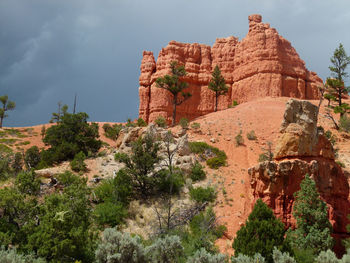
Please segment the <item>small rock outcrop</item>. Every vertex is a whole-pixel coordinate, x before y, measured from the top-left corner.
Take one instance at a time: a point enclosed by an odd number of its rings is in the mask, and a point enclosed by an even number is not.
[[[170,73],[170,62],[175,60],[184,65],[188,74],[184,79],[189,83],[188,91],[192,94],[191,98],[179,106],[177,112],[177,121],[183,117],[192,119],[214,111],[215,97],[214,93],[207,88],[214,67],[218,65],[229,89],[227,95],[219,97],[218,106],[219,110],[228,108],[234,100],[240,103],[267,96],[278,97],[283,96],[304,99],[317,99],[319,95],[317,86],[321,85],[322,81],[316,73],[308,71],[303,60],[299,56],[289,41],[280,36],[277,31],[268,24],[262,22],[261,15],[249,15],[249,30],[245,38],[239,41],[236,37],[218,38],[212,47],[202,44],[195,43],[191,44],[172,41],[164,48],[160,52],[156,61],[152,52],[144,50],[141,68],[139,94],[140,99],[139,116],[148,122],[154,121],[158,116],[162,116],[170,121],[172,112],[171,95],[165,90],[157,88],[155,83],[156,79]]]
[[[334,151],[332,145],[317,126],[317,122],[318,108],[307,101],[301,101],[292,99],[287,102],[287,105],[280,131],[282,133],[277,143],[275,151],[275,160],[260,163],[248,170],[250,177],[250,183],[252,188],[254,199],[262,198],[274,211],[277,216],[288,226],[295,226],[295,221],[292,215],[292,211],[294,200],[293,194],[300,189],[300,183],[307,173],[314,179],[321,197],[327,204],[329,209],[329,218],[333,226],[335,236],[340,236],[346,234],[347,216],[350,211],[350,204],[348,200],[349,192],[349,185],[346,177],[341,168],[334,160]]]

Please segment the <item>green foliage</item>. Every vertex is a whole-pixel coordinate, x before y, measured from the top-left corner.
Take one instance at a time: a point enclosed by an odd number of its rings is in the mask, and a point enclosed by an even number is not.
[[[273,259],[274,263],[297,263],[295,259],[294,258],[290,256],[288,252],[284,252],[284,253],[280,251],[275,247],[274,246],[273,253]]]
[[[176,117],[176,107],[180,105],[185,101],[191,97],[191,93],[183,91],[188,87],[188,83],[185,82],[180,79],[186,75],[185,67],[182,65],[177,65],[179,64],[175,61],[171,61],[170,64],[171,71],[171,75],[166,75],[162,77],[156,79],[156,84],[158,88],[160,88],[164,89],[168,91],[172,94],[173,98],[173,110],[172,125],[174,126],[175,125]],[[179,98],[180,93],[181,94],[181,98]]]
[[[333,66],[329,66],[330,71],[332,72],[332,76],[338,80],[342,80],[348,76],[349,75],[345,71],[347,67],[350,63],[350,58],[346,53],[344,48],[342,44],[340,43],[338,48],[336,48],[330,60]]]
[[[84,153],[82,151],[77,154],[76,154],[74,158],[70,163],[71,169],[76,172],[83,172],[87,171],[87,167],[84,161],[86,157]]]
[[[257,253],[250,257],[246,255],[240,254],[239,253],[236,257],[232,257],[231,260],[232,263],[265,263],[265,258],[259,253]]]
[[[42,139],[43,139],[46,133],[46,128],[44,124],[41,129],[41,135]]]
[[[17,253],[16,249],[12,249],[6,250],[2,247],[1,249],[0,247],[0,262],[3,263],[44,263],[46,262],[44,259],[36,258],[32,255],[24,255]]]
[[[240,130],[239,135],[238,133],[235,137],[235,143],[236,147],[243,145],[244,145],[244,140],[242,134],[242,130]]]
[[[82,113],[73,114],[65,113],[59,123],[48,128],[44,139],[44,143],[51,146],[41,157],[46,164],[50,165],[74,158],[77,153],[82,152],[87,156],[91,153],[97,153],[101,146],[102,142],[96,139],[99,137],[98,130],[98,124],[94,123],[89,124],[87,121],[89,115]]]
[[[22,170],[23,164],[23,158],[22,153],[18,152],[16,152],[14,156],[14,159],[12,165],[12,169],[13,169],[15,174],[17,174]]]
[[[194,122],[191,124],[191,128],[195,130],[199,130],[200,128],[200,123]]]
[[[248,135],[246,135],[248,140],[256,140],[257,139],[257,135],[256,137],[254,130],[251,130],[251,131],[246,134]]]
[[[24,159],[26,165],[29,169],[34,168],[38,165],[41,159],[39,148],[36,146],[32,146],[25,152]]]
[[[258,161],[261,162],[267,161],[271,161],[273,160],[272,143],[269,141],[268,140],[267,145],[269,147],[262,149],[265,151],[259,155]]]
[[[315,258],[314,251],[311,249],[303,249],[293,248],[293,253],[294,251],[295,258],[297,262],[308,263],[313,263],[315,262]]]
[[[211,146],[204,142],[189,142],[189,146],[192,153],[199,154],[202,159],[205,159],[208,166],[213,169],[217,169],[222,166],[226,165],[226,161],[227,157],[224,151],[219,150],[218,148]]]
[[[333,244],[333,239],[331,236],[332,228],[328,218],[327,210],[327,206],[325,202],[321,200],[314,180],[310,178],[308,174],[306,174],[304,180],[301,182],[299,191],[295,193],[295,202],[293,211],[293,215],[296,220],[296,230],[288,232],[288,238],[292,246],[301,249],[312,249],[315,253],[332,248]]]
[[[172,173],[167,169],[163,169],[157,173],[159,178],[158,180],[157,187],[159,192],[175,194],[179,193],[185,182],[184,179],[182,171],[180,169],[176,169],[172,171]]]
[[[171,236],[167,235],[165,237],[156,239],[155,242],[146,248],[146,252],[148,256],[149,260],[150,263],[174,263],[179,262],[179,260],[183,253],[183,249],[180,238],[175,235]]]
[[[187,129],[189,125],[188,119],[186,118],[181,118],[179,122],[180,126],[184,129]]]
[[[124,163],[126,167],[124,169],[125,173],[129,175],[131,179],[131,183],[136,194],[140,194],[144,197],[147,197],[153,194],[159,181],[158,175],[155,171],[155,165],[160,161],[160,157],[158,155],[159,147],[159,143],[149,134],[148,134],[142,138],[140,138],[132,144],[132,152],[130,156],[123,154],[116,154],[115,159],[120,162]]]
[[[0,144],[0,154],[3,153],[12,153],[13,151],[11,148],[4,144]]]
[[[228,262],[227,258],[225,255],[221,254],[212,254],[208,252],[203,248],[199,249],[201,250],[197,250],[195,254],[188,259],[187,263],[223,263]]]
[[[13,173],[11,167],[11,156],[10,154],[6,154],[0,153],[0,180],[5,180],[11,176],[13,175]]]
[[[16,105],[15,102],[11,101],[8,100],[8,96],[6,95],[2,95],[4,96],[0,96],[0,102],[2,103],[2,107],[0,109],[0,128],[2,128],[3,123],[3,119],[9,116],[7,114],[6,112],[14,109]]]
[[[62,117],[66,114],[68,110],[68,106],[66,104],[62,106],[62,103],[60,102],[58,102],[58,110],[56,114],[56,112],[52,113],[52,118],[50,119],[50,123],[54,123],[55,122],[59,123],[62,119]]]
[[[197,181],[204,180],[206,178],[206,174],[204,170],[203,171],[203,166],[198,162],[196,162],[192,167],[189,175],[192,180],[192,181],[196,182]]]
[[[265,258],[267,262],[273,262],[272,256],[273,248],[276,247],[282,251],[289,251],[289,248],[287,244],[284,240],[284,236],[285,232],[283,223],[275,217],[272,210],[259,198],[255,205],[245,224],[240,228],[232,245],[235,251],[235,256],[242,254],[252,256],[257,253],[259,253]]]
[[[215,106],[214,111],[217,111],[218,97],[227,93],[228,92],[228,88],[226,85],[224,77],[221,74],[221,72],[218,66],[219,65],[216,65],[212,74],[212,78],[208,85],[208,88],[214,92],[215,92]]]
[[[127,233],[122,233],[113,228],[108,228],[103,231],[102,239],[95,253],[97,263],[146,263],[147,261],[146,252],[144,247],[141,242],[140,238],[138,236],[132,237]]]
[[[22,172],[18,174],[16,178],[15,185],[19,191],[19,192],[24,194],[35,195],[39,194],[40,190],[40,180],[37,179],[34,171],[31,171],[27,172]]]
[[[216,200],[217,194],[214,188],[210,187],[205,187],[207,188],[202,187],[198,187],[196,188],[191,188],[190,191],[190,195],[191,199],[199,203],[210,202],[212,202]]]
[[[128,117],[127,122],[125,125],[127,127],[136,127],[136,123],[135,123],[129,118]]]
[[[100,203],[103,202],[121,203],[127,206],[129,202],[132,192],[132,184],[130,184],[131,179],[129,175],[123,170],[119,170],[115,177],[116,178],[103,180],[94,190],[95,195],[97,200],[96,201]]]
[[[140,127],[146,127],[147,125],[147,123],[145,122],[146,121],[141,118],[138,118],[137,122],[137,126]]]
[[[163,116],[159,116],[155,121],[156,125],[163,128],[166,128],[167,124],[165,118]]]
[[[270,160],[269,159],[269,157],[265,154],[267,153],[262,153],[259,155],[258,162],[262,162]]]
[[[33,251],[36,251],[38,255],[54,262],[71,262],[75,260],[80,260],[84,262],[92,262],[94,247],[93,236],[89,230],[91,209],[89,199],[90,192],[86,184],[86,180],[68,172],[59,177],[59,181],[65,186],[61,193],[55,193],[45,197],[45,201],[40,207],[40,212],[38,218],[39,225],[35,228],[29,236],[27,248]]]
[[[115,124],[112,126],[109,124],[107,123],[103,125],[104,135],[108,138],[114,140],[116,140],[117,139],[119,134],[123,128],[124,127],[120,124]]]
[[[109,201],[105,202],[97,205],[96,206],[94,210],[94,215],[98,224],[102,226],[107,225],[111,226],[113,227],[122,223],[123,223],[124,219],[127,215],[127,211],[125,207],[122,203],[113,203]]]
[[[348,115],[346,114],[344,114],[344,115],[340,117],[339,124],[339,128],[343,131],[347,132],[348,134],[350,131],[350,119]]]
[[[327,251],[321,251],[317,258],[316,258],[315,262],[318,263],[338,263],[339,261],[334,252],[328,249]]]
[[[336,142],[336,138],[332,133],[330,130],[326,130],[324,134],[326,138],[330,141],[333,146],[334,146]]]

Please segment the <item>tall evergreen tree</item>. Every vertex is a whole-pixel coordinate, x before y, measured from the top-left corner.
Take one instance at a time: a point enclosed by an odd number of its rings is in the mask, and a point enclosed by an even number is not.
[[[218,66],[216,65],[212,74],[212,78],[208,86],[209,89],[215,92],[215,106],[214,110],[215,112],[217,111],[218,97],[227,93],[228,91],[228,87],[226,86],[224,77],[221,74],[221,72]]]
[[[6,113],[7,111],[12,110],[14,109],[16,105],[15,102],[11,101],[8,100],[8,96],[6,95],[2,95],[4,96],[0,96],[0,102],[2,103],[2,107],[0,109],[0,128],[2,128],[3,123],[3,119],[7,117],[8,115]]]
[[[177,106],[181,105],[185,101],[190,98],[192,94],[188,92],[184,92],[184,89],[188,88],[188,84],[180,79],[187,74],[183,65],[179,65],[175,60],[170,63],[171,71],[171,75],[166,75],[163,77],[157,78],[156,83],[157,87],[164,89],[170,92],[173,96],[173,107],[172,126],[174,126],[176,122],[176,112]]]
[[[329,221],[327,211],[327,206],[325,202],[321,200],[314,180],[310,178],[307,173],[304,179],[301,183],[299,191],[295,193],[295,202],[293,211],[293,215],[296,220],[296,230],[288,232],[288,238],[293,247],[299,249],[311,249],[317,254],[333,247],[333,238],[331,237],[332,227]]]
[[[280,250],[289,252],[290,250],[288,244],[284,240],[284,236],[285,232],[283,223],[275,217],[272,211],[260,198],[256,203],[246,222],[237,233],[236,237],[232,245],[235,251],[235,256],[242,254],[250,256],[254,256],[256,253],[260,253],[265,258],[267,262],[273,262],[272,256],[274,247],[276,247]]]
[[[330,59],[332,64],[329,68],[331,72],[333,79],[327,79],[327,84],[333,94],[334,93],[336,95],[335,100],[339,103],[334,109],[336,113],[340,113],[342,117],[350,108],[349,105],[342,102],[342,98],[343,94],[348,94],[348,89],[344,85],[344,80],[349,74],[345,71],[347,67],[350,63],[350,56],[347,56],[346,52],[342,44],[339,44],[339,47],[335,49],[333,55]]]

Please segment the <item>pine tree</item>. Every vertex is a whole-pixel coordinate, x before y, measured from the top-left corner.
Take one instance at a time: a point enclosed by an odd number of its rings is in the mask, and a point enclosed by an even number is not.
[[[0,108],[0,128],[2,128],[3,123],[3,119],[7,117],[9,116],[6,113],[7,111],[12,110],[14,109],[16,105],[15,102],[11,101],[8,100],[8,96],[6,95],[2,95],[4,96],[0,96],[0,101],[2,104],[2,108]]]
[[[348,90],[344,85],[344,79],[349,75],[345,71],[347,67],[350,63],[350,56],[347,55],[342,44],[339,44],[339,47],[335,49],[333,55],[330,59],[332,64],[329,68],[331,72],[333,79],[327,79],[327,84],[331,90],[336,96],[335,100],[339,103],[334,109],[336,113],[340,113],[342,117],[350,108],[348,105],[342,102],[342,98],[343,94],[347,94]]]
[[[217,111],[218,97],[227,93],[228,91],[228,87],[226,86],[224,77],[221,74],[221,72],[218,66],[216,65],[212,74],[212,78],[208,86],[209,89],[215,92],[215,106],[214,110],[215,112]]]
[[[304,179],[301,183],[299,191],[295,193],[295,202],[293,211],[293,215],[296,220],[296,229],[293,231],[289,231],[288,238],[293,247],[299,249],[312,249],[316,253],[332,248],[333,244],[333,239],[331,235],[332,228],[328,218],[326,203],[320,199],[320,196],[316,188],[315,182],[307,173]]]
[[[273,262],[272,254],[275,246],[280,250],[285,251],[290,251],[288,244],[284,240],[284,234],[285,232],[283,223],[275,217],[272,211],[260,198],[256,203],[244,226],[237,232],[237,235],[232,245],[235,251],[235,256],[242,254],[250,256],[254,256],[256,253],[260,253],[265,258],[267,262]]]
[[[192,94],[188,92],[186,92],[182,91],[188,87],[188,83],[185,82],[180,79],[185,76],[187,74],[183,65],[178,65],[177,61],[173,61],[170,63],[171,71],[171,75],[165,75],[164,77],[158,78],[157,77],[156,84],[158,88],[160,88],[164,89],[170,92],[173,96],[173,107],[172,126],[174,126],[176,121],[176,112],[177,106],[181,105],[181,104],[192,96]],[[179,98],[180,93],[182,98]]]

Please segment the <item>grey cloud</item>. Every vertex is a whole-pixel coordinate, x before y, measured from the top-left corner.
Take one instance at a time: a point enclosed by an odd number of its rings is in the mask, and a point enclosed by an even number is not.
[[[49,120],[51,112],[56,110],[58,101],[72,105],[74,93],[78,93],[78,110],[86,111],[94,121],[124,121],[127,117],[136,118],[138,110],[138,85],[139,69],[143,50],[152,50],[156,57],[160,49],[171,40],[186,42],[197,42],[212,45],[216,38],[234,35],[242,39],[248,31],[247,16],[252,13],[262,13],[264,22],[268,22],[278,30],[280,34],[290,41],[311,70],[315,71],[323,78],[328,76],[329,57],[341,41],[350,55],[350,38],[347,32],[350,18],[350,4],[348,0],[330,1],[311,0],[307,1],[257,0],[242,1],[222,0],[181,0],[175,1],[153,0],[51,0],[1,0],[0,5],[0,94],[8,94],[10,98],[17,102],[17,109],[10,113],[10,117],[5,121],[5,125],[21,126],[43,123]]]

